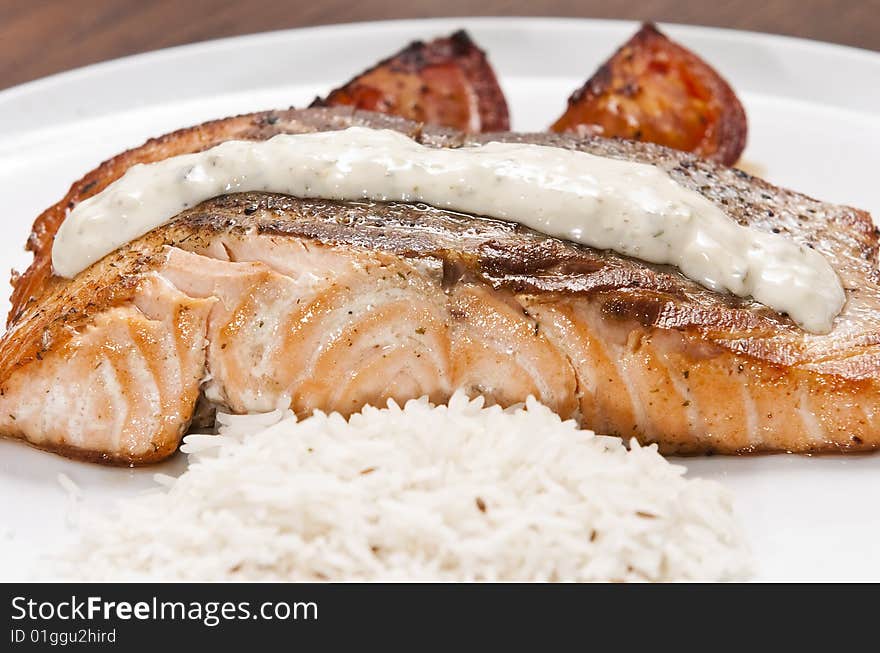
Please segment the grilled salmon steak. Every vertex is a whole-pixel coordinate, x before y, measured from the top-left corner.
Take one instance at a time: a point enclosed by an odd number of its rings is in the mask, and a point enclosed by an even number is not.
[[[243,413],[290,406],[300,415],[318,409],[349,414],[364,405],[423,396],[442,403],[458,386],[505,406],[534,395],[562,415],[598,431],[658,443],[666,453],[806,452],[867,450],[880,446],[880,338],[877,234],[869,215],[859,210],[822,203],[692,155],[649,144],[550,134],[469,136],[388,117],[338,108],[282,111],[236,117],[171,134],[110,160],[75,184],[67,197],[38,218],[29,245],[36,255],[32,267],[16,281],[8,332],[0,345],[0,433],[67,455],[123,464],[150,463],[170,456],[192,424],[209,425],[214,409]],[[412,204],[310,200],[263,192],[226,195],[203,202],[102,259],[70,281],[51,274],[52,237],[69,209],[117,178],[133,164],[204,149],[228,139],[265,139],[275,134],[344,128],[353,125],[392,127],[429,146],[444,147],[493,140],[531,142],[655,164],[681,184],[702,194],[742,224],[783,234],[822,253],[838,273],[847,294],[847,303],[828,335],[806,334],[787,317],[752,301],[707,290],[673,269],[547,237],[512,223]]]

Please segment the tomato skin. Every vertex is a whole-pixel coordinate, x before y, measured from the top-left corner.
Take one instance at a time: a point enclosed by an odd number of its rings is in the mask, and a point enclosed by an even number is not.
[[[585,82],[569,99],[567,110],[550,128],[556,132],[586,133],[655,143],[690,152],[729,165],[737,161],[745,146],[747,133],[747,118],[741,103],[727,82],[705,62],[684,47],[672,41],[651,24],[646,24]]]
[[[333,91],[324,99],[317,98],[311,106],[334,106],[343,105],[390,114],[434,125],[448,127],[471,133],[509,130],[509,114],[506,100],[485,54],[463,30],[428,43],[417,41]]]

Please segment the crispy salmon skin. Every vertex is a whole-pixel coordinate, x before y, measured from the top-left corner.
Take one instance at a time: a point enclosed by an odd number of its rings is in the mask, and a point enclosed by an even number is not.
[[[650,144],[552,134],[466,134],[345,108],[268,112],[231,118],[165,136],[107,162],[73,186],[68,196],[37,219],[30,244],[36,255],[32,267],[17,280],[9,330],[0,344],[0,433],[61,453],[113,463],[140,464],[161,460],[174,452],[198,409],[200,423],[210,423],[211,411],[260,412],[287,404],[302,415],[319,408],[349,414],[364,405],[425,395],[442,402],[459,386],[506,406],[533,394],[563,416],[601,432],[655,442],[667,453],[868,451],[880,445],[878,238],[870,216],[856,209],[823,203],[692,155]],[[683,185],[702,194],[740,223],[785,235],[824,254],[839,275],[849,298],[829,335],[805,334],[787,317],[746,299],[711,292],[670,269],[544,236],[512,223],[410,204],[306,200],[269,193],[235,194],[208,200],[101,260],[70,281],[50,275],[52,235],[70,207],[116,179],[133,163],[199,150],[229,138],[264,139],[273,135],[342,128],[352,125],[394,128],[429,146],[450,147],[493,140],[537,143],[658,165]]]

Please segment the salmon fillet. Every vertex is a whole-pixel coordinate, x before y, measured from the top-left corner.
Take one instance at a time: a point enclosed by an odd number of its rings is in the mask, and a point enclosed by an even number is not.
[[[309,109],[253,114],[211,123],[160,138],[105,163],[73,186],[67,197],[38,218],[29,245],[36,255],[32,267],[16,282],[8,330],[0,345],[0,433],[67,455],[122,464],[150,463],[170,456],[193,423],[210,424],[214,409],[245,413],[290,406],[301,415],[317,409],[351,414],[365,404],[423,396],[442,402],[459,386],[505,406],[534,395],[561,415],[596,431],[658,443],[665,453],[811,452],[869,450],[880,446],[878,232],[866,212],[820,202],[691,155],[647,144],[545,134],[468,136],[389,117],[343,109]],[[120,176],[131,164],[203,149],[230,138],[265,139],[275,134],[341,128],[356,124],[394,128],[430,146],[447,147],[492,140],[533,142],[656,164],[683,185],[701,193],[742,224],[782,233],[823,253],[840,276],[848,301],[829,335],[806,334],[788,318],[750,300],[709,291],[674,270],[544,236],[512,223],[411,204],[307,200],[269,193],[234,194],[208,200],[101,260],[70,281],[51,275],[51,239],[69,209]]]

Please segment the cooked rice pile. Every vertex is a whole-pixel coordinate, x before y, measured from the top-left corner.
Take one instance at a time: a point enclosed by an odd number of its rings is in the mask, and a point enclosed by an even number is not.
[[[61,561],[67,573],[85,579],[250,580],[483,580],[632,581],[741,579],[749,573],[749,557],[732,514],[729,494],[716,482],[683,479],[684,468],[669,464],[651,447],[626,449],[620,440],[581,430],[533,400],[513,409],[488,408],[458,392],[447,406],[432,406],[425,400],[409,401],[403,409],[391,403],[387,409],[367,408],[347,421],[340,416],[319,414],[299,422],[288,410],[254,416],[220,416],[220,436],[189,435],[184,444],[190,466],[179,478],[161,477],[159,490],[123,501],[111,515],[83,517],[78,540]]]

